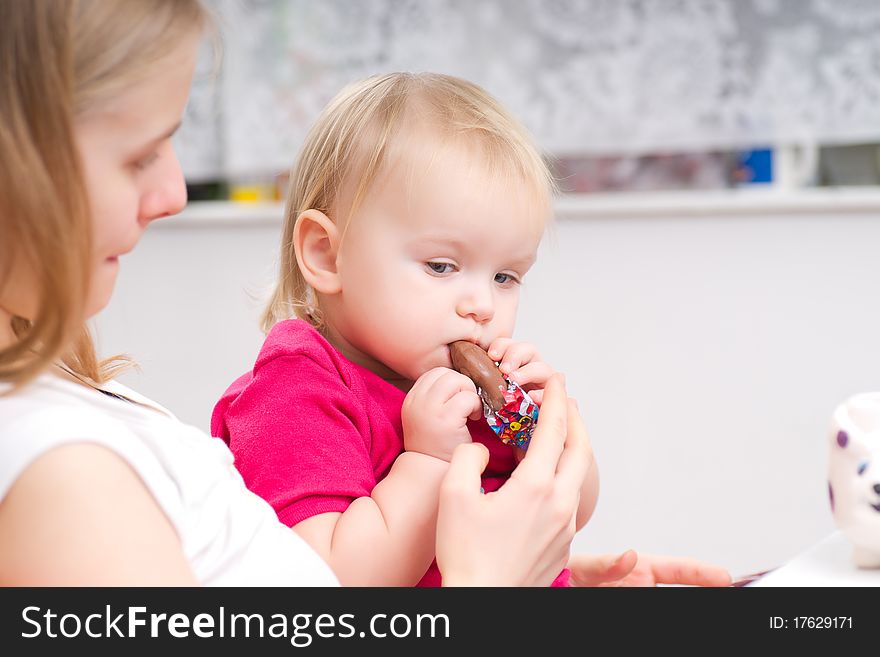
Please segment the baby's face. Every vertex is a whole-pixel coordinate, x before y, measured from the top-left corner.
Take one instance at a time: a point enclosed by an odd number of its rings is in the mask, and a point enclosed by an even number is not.
[[[430,144],[407,146],[406,164],[397,165],[379,177],[349,224],[337,259],[343,287],[334,312],[334,327],[368,367],[381,374],[387,367],[411,382],[435,366],[451,367],[447,345],[456,340],[471,340],[485,348],[497,337],[512,335],[523,278],[535,261],[548,210],[528,186],[488,175],[483,164],[459,147]]]

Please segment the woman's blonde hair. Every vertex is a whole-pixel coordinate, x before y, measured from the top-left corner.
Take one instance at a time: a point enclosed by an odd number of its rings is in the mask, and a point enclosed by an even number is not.
[[[368,78],[343,89],[327,106],[308,134],[292,173],[286,202],[278,281],[262,318],[262,327],[267,333],[276,322],[296,316],[306,320],[320,330],[324,329],[324,321],[314,293],[304,278],[297,263],[293,240],[294,227],[300,214],[309,209],[320,210],[344,228],[382,169],[389,165],[390,151],[402,132],[416,124],[423,124],[442,137],[460,138],[470,147],[480,151],[490,172],[511,177],[530,185],[548,209],[555,187],[549,168],[524,127],[482,88],[471,82],[451,76],[431,73],[392,73]],[[353,196],[345,217],[336,216],[342,190],[353,185]]]
[[[145,78],[185,37],[203,29],[210,19],[200,0],[0,0],[0,259],[0,293],[16,267],[34,273],[36,312],[31,318],[14,317],[11,324],[18,341],[0,350],[0,379],[19,387],[59,359],[79,374],[99,384],[112,376],[120,359],[98,360],[84,318],[91,266],[91,214],[74,135],[74,120]]]

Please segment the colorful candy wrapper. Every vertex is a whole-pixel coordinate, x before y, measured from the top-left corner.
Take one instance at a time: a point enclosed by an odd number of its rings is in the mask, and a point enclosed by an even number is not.
[[[504,393],[505,405],[495,413],[485,401],[483,401],[484,416],[492,429],[504,444],[511,444],[521,449],[526,450],[538,419],[539,411],[538,407],[525,391],[516,383],[507,380],[508,389]]]

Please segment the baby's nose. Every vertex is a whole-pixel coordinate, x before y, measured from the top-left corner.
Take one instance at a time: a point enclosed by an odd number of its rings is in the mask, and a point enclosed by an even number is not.
[[[484,323],[490,321],[494,315],[494,300],[491,291],[474,291],[463,297],[459,302],[457,310],[459,315],[463,317],[471,317],[479,323]]]

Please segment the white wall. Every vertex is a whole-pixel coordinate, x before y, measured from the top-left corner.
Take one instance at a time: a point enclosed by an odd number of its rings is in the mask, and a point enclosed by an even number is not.
[[[880,388],[880,305],[876,300],[880,269],[880,209],[836,211],[833,201],[818,209],[708,210],[598,212],[588,204],[564,212],[526,283],[517,337],[538,343],[546,360],[566,373],[571,394],[580,401],[600,465],[602,492],[595,517],[576,539],[576,550],[613,551],[630,547],[658,553],[688,555],[720,563],[738,576],[777,566],[833,529],[826,493],[826,435],[833,406],[852,393]],[[233,378],[249,368],[263,338],[255,325],[261,304],[252,298],[272,280],[279,230],[275,208],[253,222],[202,222],[184,218],[165,220],[149,231],[138,250],[124,259],[117,296],[97,324],[103,353],[127,349],[140,363],[144,372],[126,375],[124,381],[165,404],[185,420],[206,428],[214,401]]]

